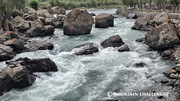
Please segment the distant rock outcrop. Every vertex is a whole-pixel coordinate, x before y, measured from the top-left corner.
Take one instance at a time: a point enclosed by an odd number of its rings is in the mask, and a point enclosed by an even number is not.
[[[75,35],[81,35],[90,34],[92,27],[93,22],[94,24],[93,16],[92,18],[91,14],[88,13],[87,10],[82,10],[74,9],[71,11],[66,15],[63,27],[64,35],[74,36]]]

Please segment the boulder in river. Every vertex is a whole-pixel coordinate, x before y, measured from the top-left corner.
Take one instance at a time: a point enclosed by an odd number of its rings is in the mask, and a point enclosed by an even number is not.
[[[32,41],[28,42],[26,51],[31,51],[44,50],[49,49],[47,50],[52,50],[54,46],[53,47],[53,43],[43,41],[37,40],[30,40]]]
[[[1,95],[5,92],[12,89],[13,88],[24,88],[29,86],[33,84],[35,80],[35,76],[34,75],[30,75],[28,72],[27,68],[23,67],[25,66],[19,65],[8,65],[8,66],[2,69],[0,75],[0,93]]]
[[[125,52],[130,51],[130,49],[128,45],[125,44],[119,48],[118,51],[121,52]]]
[[[95,27],[97,28],[101,28],[114,27],[114,16],[110,14],[102,13],[98,15],[95,17]]]
[[[148,31],[152,29],[153,27],[151,24],[150,16],[151,18],[150,14],[147,14],[147,15],[141,18],[137,18],[132,28],[133,29],[139,30],[143,30]]]
[[[64,35],[74,36],[75,35],[83,35],[90,34],[92,27],[92,26],[94,22],[93,17],[92,18],[91,14],[88,13],[87,10],[72,9],[74,10],[71,11],[66,15],[63,27]]]
[[[98,52],[98,48],[96,47],[94,43],[86,43],[81,45],[80,45],[76,47],[75,48],[75,53],[73,54],[78,55],[87,55],[92,54]]]
[[[124,43],[120,36],[119,35],[115,35],[113,36],[112,36],[107,39],[101,43],[101,45],[103,48],[112,47],[122,47],[120,46],[124,45]]]
[[[39,72],[54,72],[58,71],[58,69],[56,65],[51,59],[47,58],[34,59],[24,58],[20,58],[15,61],[7,61],[6,63],[9,65],[21,64],[21,65],[25,66],[30,73]]]
[[[155,50],[161,50],[159,51],[165,50],[171,48],[175,45],[176,45],[180,44],[180,38],[179,40],[180,33],[179,26],[170,21],[166,22],[163,24],[154,28],[148,33],[145,36],[145,40],[147,45],[150,45],[148,46]]]

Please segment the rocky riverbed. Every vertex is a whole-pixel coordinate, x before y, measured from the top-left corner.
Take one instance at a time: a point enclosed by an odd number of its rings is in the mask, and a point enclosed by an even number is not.
[[[158,44],[163,47],[159,49],[165,49],[175,47],[171,50],[169,49],[163,52],[163,56],[167,58],[172,57],[171,53],[178,61],[178,47],[171,46],[171,42],[166,46],[160,41],[158,41],[157,35],[153,31],[149,32],[145,31],[132,30],[131,27],[137,22],[133,19],[127,19],[121,16],[113,15],[116,11],[116,9],[90,10],[79,10],[75,9],[65,15],[65,11],[59,7],[48,8],[37,11],[27,7],[25,11],[23,12],[15,10],[13,14],[11,31],[1,31],[2,41],[0,58],[2,62],[0,63],[1,69],[1,95],[0,100],[5,101],[18,101],[22,100],[29,101],[48,101],[52,100],[63,101],[113,101],[124,100],[122,101],[157,100],[176,100],[177,96],[173,92],[172,88],[178,84],[177,77],[178,79],[178,65],[169,72],[163,72],[169,70],[172,65],[169,61],[162,60],[160,54],[156,51],[158,46],[153,45],[152,40],[156,39]],[[166,20],[165,24],[160,25],[163,26],[154,29],[160,32],[164,28],[169,29],[171,33],[166,37],[161,36],[166,39],[172,34],[170,40],[178,40],[178,25],[170,20]],[[173,77],[175,80],[167,80],[163,73]],[[12,59],[5,64],[4,60],[8,60]],[[161,83],[166,84],[171,86],[163,86]],[[149,46],[145,45],[148,39]],[[165,93],[160,95],[155,95],[159,93]],[[95,23],[91,20],[95,18]],[[56,18],[53,14],[57,13]],[[127,95],[129,94],[134,94],[134,96]],[[122,93],[126,95],[118,95]],[[155,51],[152,51],[154,46]],[[96,18],[92,16],[97,15]],[[169,31],[164,31],[165,33]],[[153,36],[149,38],[152,34]]]

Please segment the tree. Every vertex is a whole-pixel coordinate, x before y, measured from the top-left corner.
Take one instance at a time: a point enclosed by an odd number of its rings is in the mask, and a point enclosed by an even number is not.
[[[179,6],[180,2],[180,0],[171,0],[169,1],[170,3],[174,8],[173,7],[173,12],[175,12],[177,7]]]
[[[14,8],[19,9],[23,8],[25,5],[26,1],[24,0],[0,0],[1,4],[0,2],[0,14],[1,12],[0,20],[3,22],[0,23],[1,25],[0,26],[2,26],[3,30],[8,31],[9,30],[8,25],[8,21],[11,15]]]

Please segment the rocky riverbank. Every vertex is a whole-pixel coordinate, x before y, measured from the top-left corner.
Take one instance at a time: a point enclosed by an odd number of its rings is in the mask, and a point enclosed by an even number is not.
[[[119,8],[116,13],[125,16],[126,18],[137,19],[132,27],[132,29],[149,31],[145,36],[145,38],[138,39],[137,41],[145,43],[152,49],[157,51],[161,52],[162,57],[163,59],[167,59],[173,61],[175,64],[175,66],[171,67],[169,67],[173,69],[163,72],[164,75],[167,76],[167,79],[165,79],[161,80],[161,83],[166,86],[171,86],[175,92],[174,95],[176,94],[177,100],[179,100],[180,96],[179,90],[180,84],[180,70],[179,72],[180,66],[180,50],[179,46],[180,42],[180,26],[179,28],[180,22],[180,14],[171,13],[161,12],[149,12],[151,13],[145,12],[130,11],[128,10],[123,8]]]

